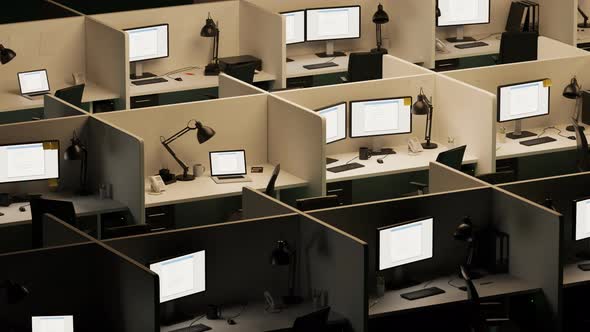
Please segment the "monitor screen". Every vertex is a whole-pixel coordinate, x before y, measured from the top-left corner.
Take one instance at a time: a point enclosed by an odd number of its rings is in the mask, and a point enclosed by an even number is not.
[[[32,316],[32,332],[74,332],[73,316]]]
[[[343,39],[360,38],[360,24],[361,20],[360,15],[360,6],[352,6],[350,7],[340,7],[313,9],[306,9],[306,41],[313,41],[332,40]]]
[[[25,72],[18,73],[18,78],[21,94],[25,95],[38,93],[49,92],[50,90],[49,82],[48,77],[47,70],[43,69],[44,70],[40,70]]]
[[[590,238],[590,198],[585,198],[578,200],[574,201],[574,211],[573,216],[575,217],[573,231],[575,241],[583,240],[589,238]]]
[[[363,101],[351,101],[351,132],[350,136],[354,138],[361,137],[402,134],[412,133],[412,115],[411,113],[412,97],[395,98]]]
[[[280,13],[285,17],[286,25],[286,43],[287,45],[305,42],[305,19],[306,15],[304,9],[299,11],[288,12]]]
[[[319,115],[326,119],[326,143],[329,144],[346,138],[346,114],[347,110],[346,103],[344,102],[339,104],[318,110]]]
[[[432,258],[433,254],[433,218],[429,217],[423,219],[378,229],[378,270],[380,271],[423,260]]]
[[[517,120],[534,117],[548,115],[550,111],[550,87],[545,83],[545,79],[536,81],[519,83],[498,87],[498,122],[503,122]]]
[[[220,176],[243,175],[247,174],[246,167],[246,158],[244,150],[236,150],[234,151],[228,151],[210,152],[210,158],[211,176]]]
[[[41,142],[0,146],[0,183],[19,182],[39,180],[54,179],[59,178],[59,141]]]
[[[481,24],[485,24],[490,23],[490,0],[438,0],[438,7],[440,10],[441,15],[437,20],[437,26],[441,27],[450,26]]]
[[[169,53],[169,37],[168,24],[164,24],[160,25],[123,30],[128,33],[129,39],[129,61],[134,62],[155,59],[168,57]]]
[[[149,268],[159,276],[160,294],[160,303],[166,302],[206,291],[205,283],[206,279],[205,262],[205,250],[150,264]]]

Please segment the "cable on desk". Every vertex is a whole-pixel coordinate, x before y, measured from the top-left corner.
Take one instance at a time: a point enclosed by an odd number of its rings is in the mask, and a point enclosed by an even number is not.
[[[380,300],[377,300],[373,301],[373,302],[369,304],[369,308],[371,308],[380,302],[378,301]]]
[[[461,286],[457,286],[452,283],[455,279],[456,278],[452,278],[448,281],[448,285],[454,288],[459,289],[460,289]]]
[[[481,41],[496,35],[500,35],[503,33],[493,33],[481,38],[477,38],[474,40],[478,41]]]
[[[201,67],[197,66],[188,66],[190,67],[179,68],[161,75],[158,77],[162,77],[165,76],[171,79],[175,79],[169,75],[171,75],[178,74],[189,70],[196,69],[201,69]]]
[[[358,156],[355,156],[355,157],[345,163],[345,165],[351,164],[350,163],[358,158]]]
[[[224,320],[234,319],[239,317],[246,309],[248,305],[248,303],[243,303],[245,304],[242,304],[240,311],[236,314],[235,315],[226,317],[221,314],[221,313],[223,309],[221,307],[220,310],[220,318]]]
[[[192,327],[195,323],[205,317],[204,313],[203,315],[201,315],[196,318],[192,321],[188,327]]]
[[[564,138],[568,138],[568,136],[562,135],[562,130],[557,128],[554,126],[551,126],[544,128],[541,133],[536,136],[539,138],[547,132],[545,131],[552,129],[557,131],[558,132],[557,135]]]

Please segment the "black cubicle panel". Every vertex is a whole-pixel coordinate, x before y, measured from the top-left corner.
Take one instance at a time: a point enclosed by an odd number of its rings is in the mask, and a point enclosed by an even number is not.
[[[42,248],[48,248],[76,244],[85,243],[92,240],[89,235],[83,234],[78,230],[72,226],[65,223],[54,216],[49,214],[44,214],[41,220],[41,225],[38,227],[33,226],[33,230],[37,230],[40,232],[39,237],[41,241]]]
[[[262,192],[256,190],[245,186],[242,191],[242,214],[243,219],[263,218],[266,217],[283,215],[297,212],[296,210],[282,202],[271,197],[270,197]]]

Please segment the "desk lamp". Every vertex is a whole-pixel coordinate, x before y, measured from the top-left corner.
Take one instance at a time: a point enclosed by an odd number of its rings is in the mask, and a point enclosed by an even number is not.
[[[576,77],[574,76],[569,83],[565,88],[563,92],[563,97],[568,98],[566,99],[576,100],[574,112],[572,118],[575,119],[576,123],[579,123],[579,118],[581,113],[579,105],[579,100],[582,96],[582,89],[578,82]],[[575,130],[574,126],[571,125],[565,128],[568,131],[574,132]],[[581,129],[584,130],[584,127],[580,126]]]
[[[427,120],[425,134],[425,138],[426,142],[421,144],[424,149],[437,149],[437,144],[431,142],[432,123],[433,111],[432,96],[430,100],[426,97],[424,93],[423,88],[420,88],[420,92],[418,96],[417,95],[417,100],[412,107],[412,114],[417,115],[427,115]]]
[[[584,23],[582,23],[578,24],[578,27],[581,28],[590,28],[590,24],[588,24],[588,19],[589,19],[588,15],[581,9],[585,6],[585,0],[579,0],[577,9],[580,14],[583,18],[584,19]]]
[[[6,64],[16,57],[16,53],[13,50],[6,48],[1,44],[0,45],[0,63],[2,64]]]
[[[472,221],[467,215],[457,227],[455,231],[453,236],[455,240],[465,242],[468,244],[468,250],[465,264],[464,265],[467,269],[471,269],[476,246],[476,238]],[[481,275],[471,272],[472,279],[476,279],[481,278]]]
[[[220,31],[217,24],[214,21],[209,13],[207,18],[206,23],[201,30],[200,35],[203,37],[214,38],[213,53],[213,58],[211,62],[206,66],[204,74],[207,76],[212,76],[219,75],[220,71],[219,62],[219,45]]]
[[[295,254],[290,248],[287,242],[282,240],[278,240],[276,248],[271,252],[271,264],[274,266],[289,266],[288,292],[288,296],[283,296],[283,303],[289,305],[302,303],[302,298],[295,295],[296,264],[296,259]]]
[[[389,22],[389,17],[387,13],[383,9],[382,4],[378,4],[378,10],[374,14],[372,20],[376,27],[377,48],[370,50],[374,53],[387,54],[388,50],[382,47],[383,42],[382,37],[382,25]]]
[[[180,160],[176,155],[174,151],[170,148],[170,144],[190,131],[197,130],[196,138],[200,145],[211,139],[216,133],[212,128],[205,126],[200,122],[193,119],[188,122],[186,127],[181,130],[167,139],[161,136],[161,143],[164,147],[181,167],[183,170],[183,174],[176,177],[178,181],[191,181],[195,179],[195,175],[188,175],[189,167]]]
[[[80,189],[75,193],[82,196],[86,196],[91,194],[87,189],[87,163],[88,155],[86,146],[85,146],[77,135],[75,131],[74,131],[70,147],[67,148],[64,154],[64,160],[72,160],[81,161],[80,170]]]

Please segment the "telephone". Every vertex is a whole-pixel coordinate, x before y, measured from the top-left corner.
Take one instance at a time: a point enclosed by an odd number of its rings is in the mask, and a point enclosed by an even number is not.
[[[157,176],[150,176],[149,181],[150,179],[151,194],[161,194],[162,192],[166,190],[166,186],[164,182],[160,176],[156,175]]]
[[[280,312],[280,308],[279,307],[276,303],[270,292],[266,291],[265,290],[264,295],[267,306],[266,311],[270,312],[271,313],[275,313]]]
[[[414,153],[418,153],[423,151],[423,148],[420,142],[416,137],[411,137],[413,138],[408,139],[408,150]]]
[[[436,38],[435,45],[436,51],[440,53],[449,53],[448,49],[445,44],[446,43],[442,42],[439,38]]]

